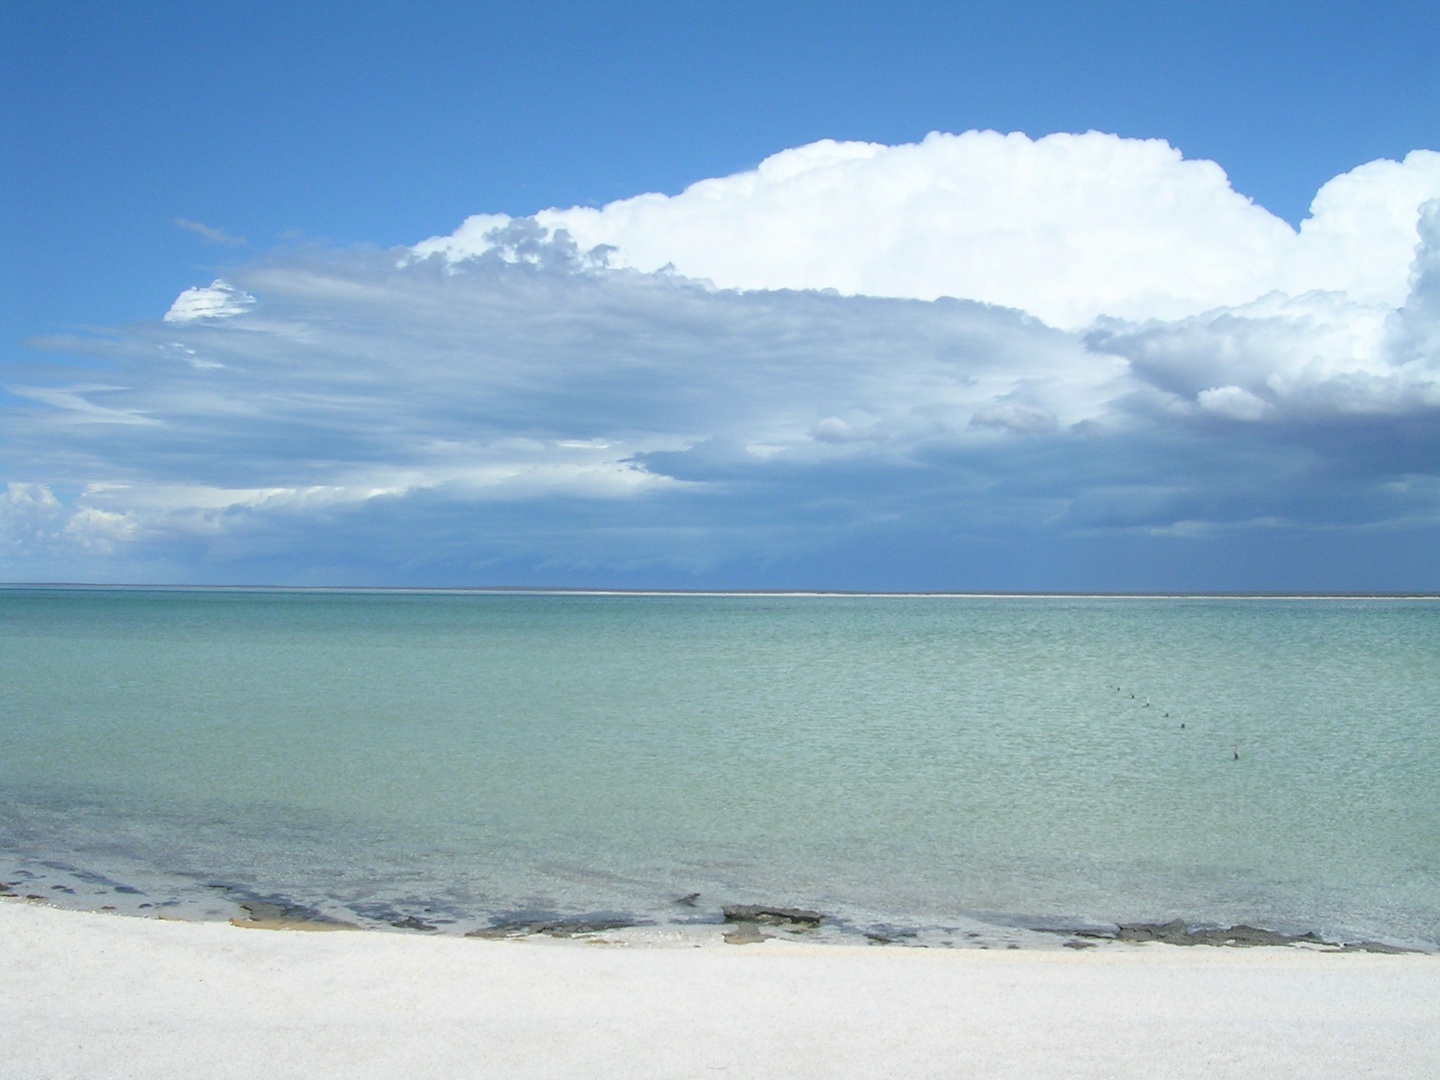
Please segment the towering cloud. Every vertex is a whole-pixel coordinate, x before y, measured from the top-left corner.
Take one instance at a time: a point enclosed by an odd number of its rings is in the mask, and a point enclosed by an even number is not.
[[[1440,152],[1416,151],[1402,162],[1374,161],[1325,184],[1298,232],[1233,189],[1214,161],[1189,161],[1163,140],[1133,140],[1096,132],[1052,135],[1033,141],[1024,135],[974,131],[959,135],[932,134],[918,144],[895,146],[824,141],[773,155],[752,171],[696,183],[677,196],[642,195],[597,208],[542,210],[533,219],[548,230],[564,229],[582,249],[612,246],[611,263],[651,272],[665,266],[729,289],[836,289],[846,294],[929,299],[947,295],[1022,309],[1060,327],[1079,328],[1099,316],[1175,319],[1249,301],[1276,290],[1293,296],[1314,290],[1341,291],[1357,302],[1399,306],[1405,299],[1419,204],[1440,195]],[[415,250],[460,259],[488,250],[491,232],[508,218],[478,214],[449,236],[426,240]]]

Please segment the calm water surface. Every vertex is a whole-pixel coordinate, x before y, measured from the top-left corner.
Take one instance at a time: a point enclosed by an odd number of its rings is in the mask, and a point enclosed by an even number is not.
[[[191,915],[227,916],[237,898],[267,897],[371,924],[412,916],[452,933],[515,918],[608,914],[639,921],[713,920],[732,901],[800,905],[826,911],[842,931],[911,929],[935,939],[1030,942],[1026,929],[1181,919],[1440,946],[1440,603],[1422,600],[656,596],[10,589],[0,594],[0,882],[77,907],[168,907]]]

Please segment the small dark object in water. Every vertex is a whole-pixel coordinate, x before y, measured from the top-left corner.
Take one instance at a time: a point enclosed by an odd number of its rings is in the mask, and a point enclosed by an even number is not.
[[[697,891],[676,899],[674,902],[678,905],[693,907],[701,894]]]
[[[1186,728],[1186,724],[1182,721],[1179,725],[1181,729],[1185,729]]]
[[[422,931],[432,931],[436,930],[436,926],[424,922],[418,918],[412,915],[407,915],[399,919],[391,921],[390,925],[398,928]]]
[[[1232,750],[1232,760],[1237,761],[1239,760],[1238,747]]]
[[[771,925],[790,924],[805,926],[818,926],[825,917],[822,913],[805,909],[786,908],[757,905],[733,905],[722,908],[726,922],[741,923],[751,922]]]

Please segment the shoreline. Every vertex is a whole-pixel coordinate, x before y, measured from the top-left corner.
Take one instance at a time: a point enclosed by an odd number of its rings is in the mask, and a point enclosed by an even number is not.
[[[614,931],[565,940],[538,935],[503,941],[420,934],[259,932],[230,925],[79,912],[11,899],[0,906],[0,1074],[21,1079],[61,1075],[124,1077],[458,1077],[924,1076],[1031,1077],[1423,1077],[1440,1059],[1440,955],[1343,954],[1311,948],[1186,948],[1160,943],[1121,943],[1083,950],[906,949],[772,939],[742,947],[724,946],[719,925],[707,937]]]
[[[649,936],[690,935],[707,940],[719,935],[734,945],[774,938],[822,947],[887,946],[917,949],[1025,950],[1084,949],[1151,942],[1184,947],[1263,948],[1293,947],[1332,952],[1440,955],[1435,943],[1425,938],[1400,939],[1254,922],[1222,923],[1169,916],[1163,921],[1125,921],[1046,919],[1020,921],[967,914],[934,924],[858,921],[832,912],[763,904],[724,904],[709,900],[697,907],[698,893],[671,899],[672,918],[658,912],[643,915],[619,910],[562,911],[511,908],[482,917],[461,917],[421,904],[403,905],[384,914],[360,913],[343,904],[308,904],[280,894],[254,892],[235,885],[212,883],[199,888],[207,896],[168,899],[70,868],[71,885],[49,881],[28,883],[45,891],[27,892],[27,883],[0,881],[0,902],[37,904],[64,911],[176,922],[225,923],[243,928],[417,933],[435,937],[509,940],[534,937],[585,938],[602,933],[639,941]],[[82,899],[76,887],[102,894]],[[52,862],[45,867],[53,873],[63,869]],[[93,889],[103,879],[108,888]]]

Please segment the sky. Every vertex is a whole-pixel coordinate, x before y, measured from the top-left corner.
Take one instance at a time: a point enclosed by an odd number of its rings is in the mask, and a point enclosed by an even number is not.
[[[1425,4],[525,4],[15,4],[0,10],[0,580],[265,584],[1096,591],[1440,591],[1440,140],[1440,10]]]

